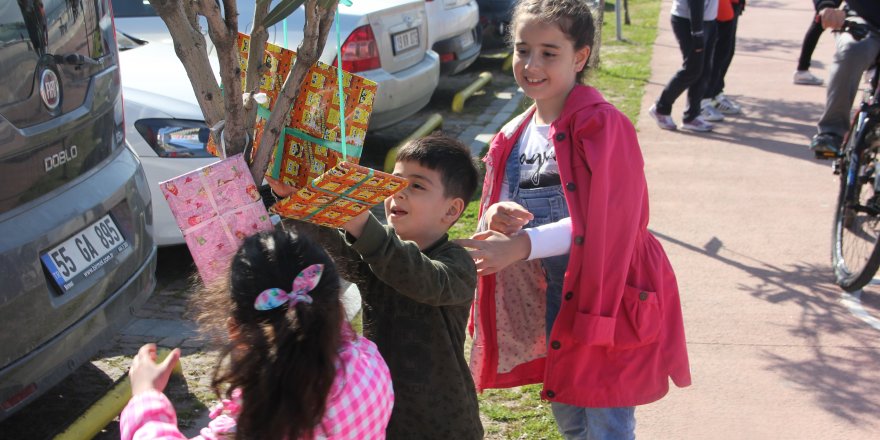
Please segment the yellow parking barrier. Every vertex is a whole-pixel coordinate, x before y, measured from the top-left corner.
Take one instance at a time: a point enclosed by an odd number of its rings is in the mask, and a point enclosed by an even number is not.
[[[396,156],[399,149],[408,142],[414,139],[426,136],[441,126],[443,122],[443,118],[439,113],[431,114],[424,123],[398,144],[387,152],[384,163],[384,171],[389,173],[393,171]]]
[[[502,71],[507,72],[512,70],[513,58],[513,53],[510,53],[504,60],[502,64]]]
[[[127,374],[116,383],[109,391],[89,408],[71,425],[63,432],[54,437],[54,440],[73,440],[90,439],[94,437],[116,417],[120,414],[132,396],[129,376]],[[160,363],[171,351],[167,349],[160,347],[157,358]],[[182,368],[180,362],[173,369],[174,374],[182,375]]]
[[[482,72],[477,79],[454,96],[452,104],[452,111],[457,113],[462,111],[464,106],[464,102],[491,81],[493,75],[489,72]]]

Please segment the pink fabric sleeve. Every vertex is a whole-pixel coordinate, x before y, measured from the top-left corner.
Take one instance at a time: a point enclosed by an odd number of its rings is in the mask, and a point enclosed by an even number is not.
[[[178,430],[176,414],[171,403],[163,393],[156,391],[149,391],[134,396],[128,403],[120,416],[120,431],[122,440],[170,439],[183,439],[187,438]]]

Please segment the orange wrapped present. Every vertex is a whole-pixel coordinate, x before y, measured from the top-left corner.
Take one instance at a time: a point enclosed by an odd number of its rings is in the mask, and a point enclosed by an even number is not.
[[[408,181],[400,177],[347,162],[339,162],[336,166],[314,180],[306,187],[301,188],[291,196],[280,201],[271,208],[272,211],[286,217],[294,218],[329,227],[339,227],[372,206],[382,202],[388,197],[402,190],[408,185]]]
[[[378,84],[365,78],[345,72],[341,73],[344,101],[340,103],[338,90],[339,86],[336,68],[320,62],[311,67],[289,114],[287,121],[266,174],[296,188],[301,188],[343,160],[354,163],[359,162]],[[267,121],[296,56],[295,52],[272,44],[266,44],[265,57],[268,67],[260,81],[258,92],[266,93],[268,102],[265,106],[259,104],[253,146],[259,145]],[[250,37],[240,33],[238,39],[240,65],[243,82],[246,74]],[[340,109],[344,115],[345,139],[342,143]],[[213,143],[209,143],[209,150],[212,154],[219,155]],[[247,85],[243,83],[243,89],[248,90]]]

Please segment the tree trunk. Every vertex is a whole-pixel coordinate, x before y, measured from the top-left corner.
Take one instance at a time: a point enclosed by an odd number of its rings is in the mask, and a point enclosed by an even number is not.
[[[222,0],[223,9],[216,0],[148,0],[166,24],[171,34],[175,50],[187,73],[208,126],[213,128],[223,121],[222,136],[227,155],[243,152],[252,138],[256,117],[256,107],[251,98],[266,68],[263,54],[268,36],[264,23],[271,1],[257,0],[245,83],[248,91],[243,100],[243,92],[237,44],[238,26],[238,14],[235,0]],[[297,58],[283,85],[270,117],[250,170],[256,182],[262,182],[269,160],[283,128],[287,123],[287,117],[307,72],[318,59],[325,44],[337,5],[337,0],[306,0],[304,7],[306,12],[304,37],[297,50]],[[223,88],[222,94],[209,62],[206,43],[198,22],[198,15],[204,16],[208,23],[208,32],[218,57]],[[211,130],[214,141],[220,146],[219,130]]]
[[[589,62],[589,68],[594,69],[598,68],[600,61],[600,54],[602,38],[602,31],[604,19],[605,0],[589,0],[591,8],[594,14],[594,18],[595,34]]]

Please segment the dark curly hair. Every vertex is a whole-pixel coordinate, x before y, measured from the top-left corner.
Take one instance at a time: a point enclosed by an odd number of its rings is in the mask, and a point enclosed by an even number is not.
[[[229,397],[234,389],[241,389],[242,409],[237,422],[236,439],[283,439],[310,438],[324,416],[328,395],[336,373],[337,353],[341,343],[341,327],[344,314],[340,300],[340,282],[336,267],[326,252],[310,238],[281,228],[247,237],[232,259],[229,278],[224,281],[204,288],[192,301],[200,327],[216,336],[234,334],[221,339],[221,352],[213,374],[212,387],[217,395]],[[318,263],[325,265],[318,285],[309,293],[313,300],[312,304],[300,303],[292,308],[285,305],[264,312],[254,308],[255,299],[263,291],[272,287],[290,290],[294,279],[305,267]],[[232,327],[227,334],[227,324]]]

